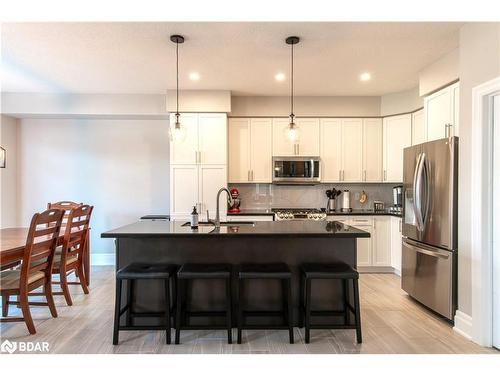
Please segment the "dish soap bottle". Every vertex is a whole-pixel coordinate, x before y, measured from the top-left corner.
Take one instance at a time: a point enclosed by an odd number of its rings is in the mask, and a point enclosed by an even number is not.
[[[193,206],[193,210],[190,217],[190,223],[191,229],[198,229],[199,218],[196,206]]]

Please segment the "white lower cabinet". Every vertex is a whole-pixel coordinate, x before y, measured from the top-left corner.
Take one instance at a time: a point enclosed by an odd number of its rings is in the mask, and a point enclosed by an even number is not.
[[[370,267],[373,271],[380,272],[390,272],[392,268],[393,240],[392,241],[393,229],[392,231],[393,219],[400,220],[400,218],[380,215],[374,216],[348,216],[342,215],[336,216],[328,216],[328,221],[339,221],[370,233],[370,238],[359,238],[357,241],[357,267],[363,267],[363,271],[370,271]],[[399,249],[399,254],[402,252]]]
[[[170,170],[170,215],[172,220],[187,220],[195,204],[201,218],[206,219],[206,212],[209,211],[211,218],[215,217],[216,205],[216,196],[219,189],[227,186],[227,169],[225,165],[171,165]],[[227,206],[227,196],[221,193],[220,202],[220,206],[221,218],[225,218]]]
[[[394,269],[396,274],[400,275],[402,266],[401,262],[402,258],[402,218],[396,217],[391,217],[391,265]]]

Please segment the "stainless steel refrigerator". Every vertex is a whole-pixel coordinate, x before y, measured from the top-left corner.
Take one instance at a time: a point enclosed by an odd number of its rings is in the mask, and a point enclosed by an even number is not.
[[[450,137],[410,147],[404,150],[403,203],[402,287],[408,294],[426,306],[448,319],[453,320],[457,305],[457,219],[458,209],[457,205],[458,175],[458,137]]]

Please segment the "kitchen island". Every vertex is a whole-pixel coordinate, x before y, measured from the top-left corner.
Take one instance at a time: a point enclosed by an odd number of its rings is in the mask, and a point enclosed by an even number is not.
[[[294,309],[293,318],[296,325],[298,321],[299,281],[299,266],[303,263],[327,263],[342,262],[356,267],[356,238],[370,237],[368,232],[337,222],[315,221],[269,222],[239,222],[224,223],[219,230],[210,224],[201,224],[197,230],[192,230],[188,223],[177,221],[141,221],[100,234],[104,238],[115,238],[116,248],[116,268],[119,269],[133,262],[164,263],[179,265],[187,263],[227,263],[235,265],[235,276],[238,264],[245,263],[265,263],[284,262],[292,269],[292,297]],[[224,300],[224,288],[221,280],[200,280],[193,282],[189,295],[193,310],[219,309],[222,305]],[[281,306],[281,291],[279,282],[272,280],[252,280],[252,284],[246,290],[247,305],[257,309],[278,310]],[[136,283],[132,301],[135,311],[162,311],[164,304],[163,282],[154,280],[141,280]],[[341,301],[341,284],[334,281],[320,280],[315,282],[313,290],[313,309],[328,309],[339,308]],[[156,318],[137,318],[137,324],[155,324]],[[254,318],[259,320],[266,319],[271,323],[274,318]],[[236,298],[236,283],[233,283],[233,293]]]

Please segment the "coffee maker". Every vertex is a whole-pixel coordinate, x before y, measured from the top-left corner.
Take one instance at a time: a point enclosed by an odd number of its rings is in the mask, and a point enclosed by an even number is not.
[[[398,185],[393,187],[393,205],[390,210],[393,212],[400,213],[402,212],[402,195],[403,187],[402,185]]]

